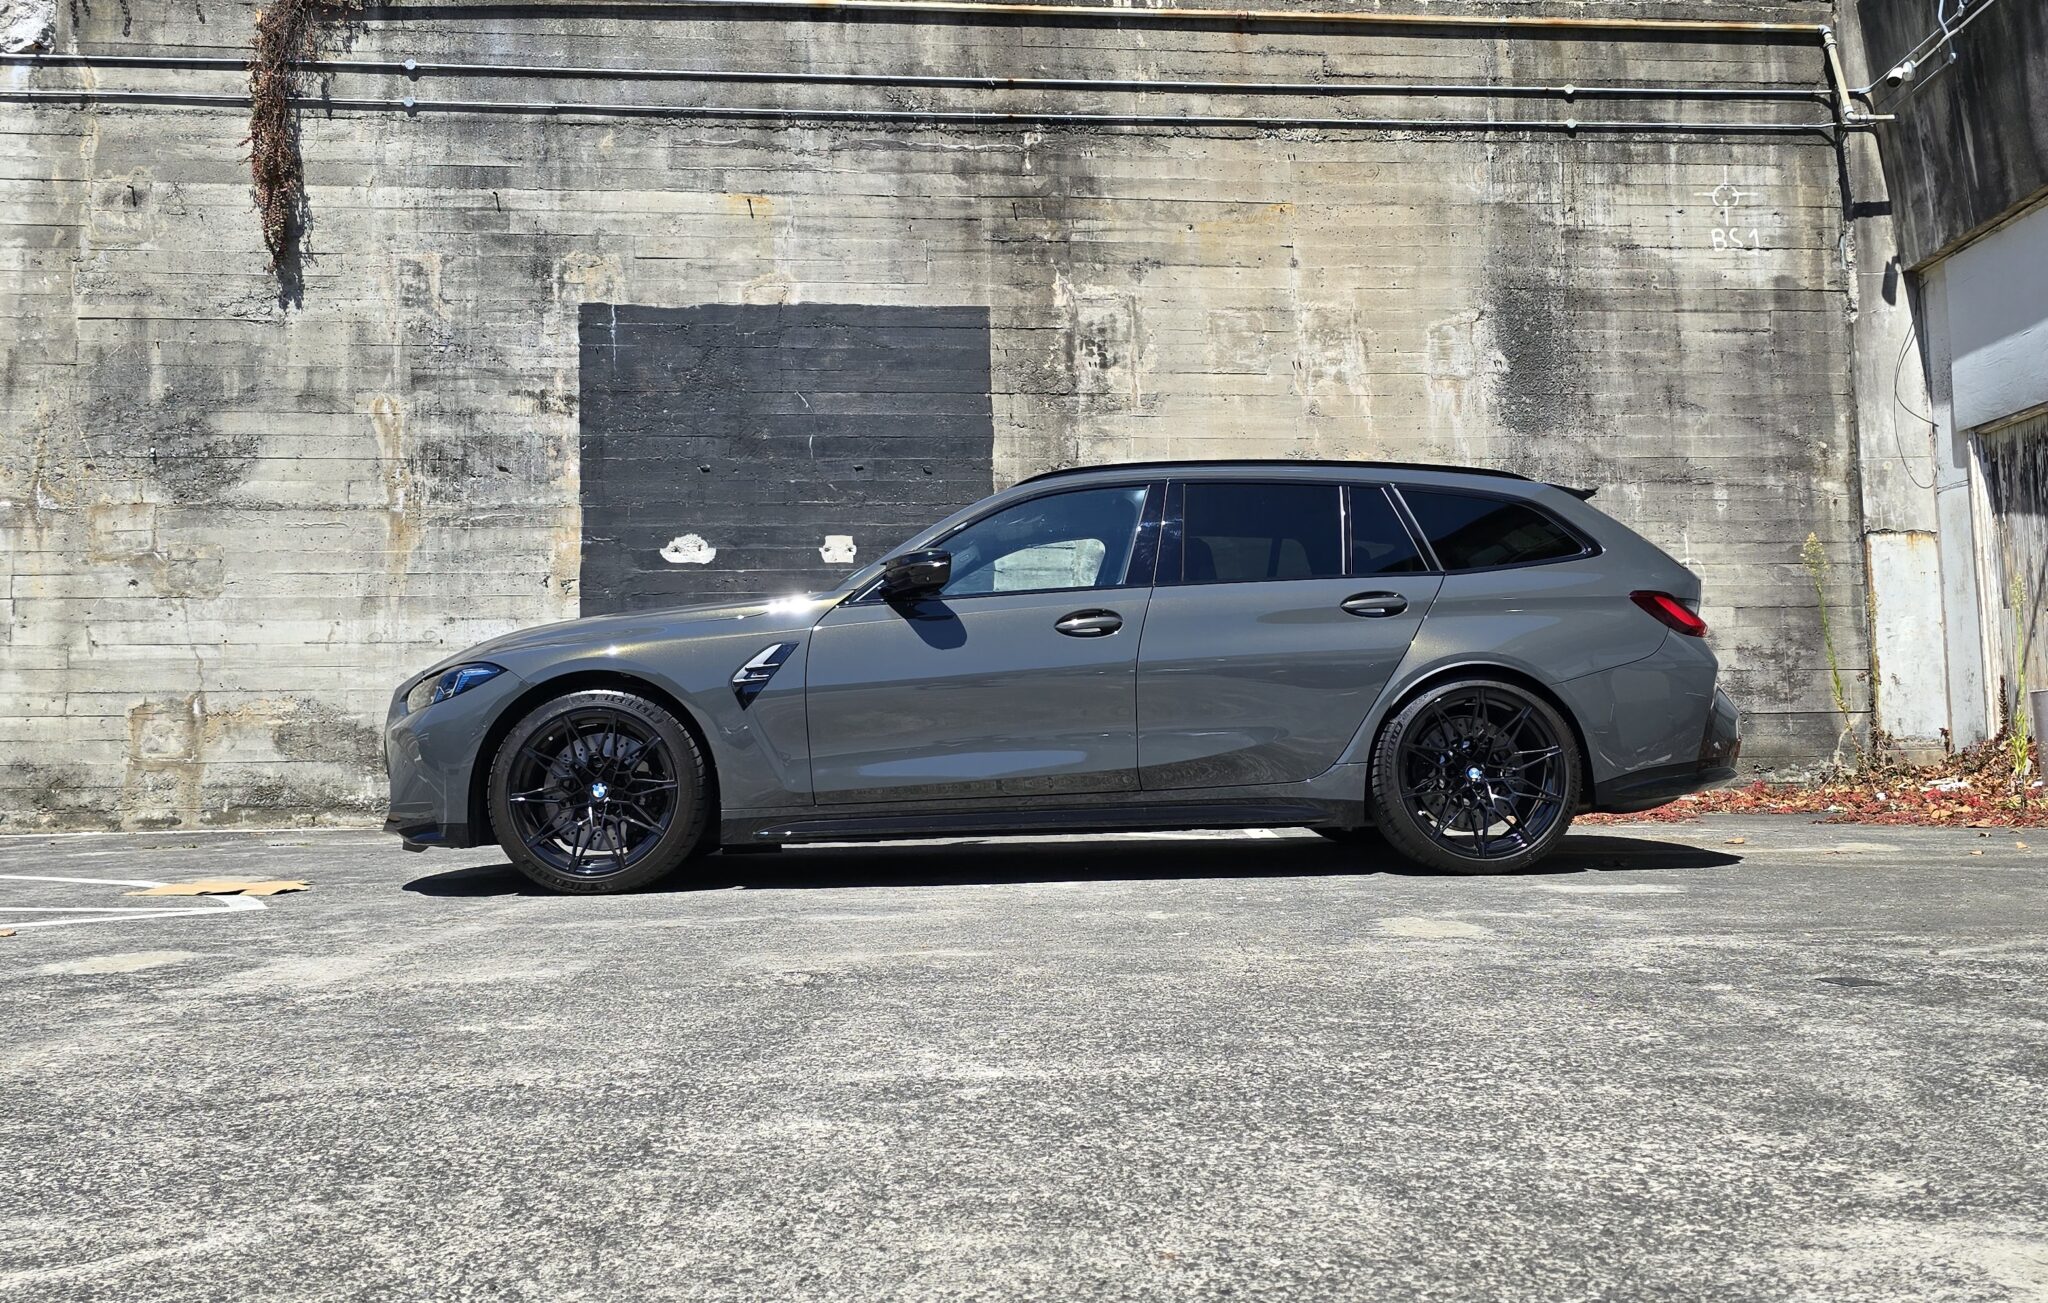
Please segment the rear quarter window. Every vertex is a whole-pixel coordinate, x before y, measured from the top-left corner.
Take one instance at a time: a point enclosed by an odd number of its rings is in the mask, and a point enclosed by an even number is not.
[[[1579,538],[1535,508],[1519,502],[1446,491],[1405,488],[1400,492],[1445,571],[1493,568],[1561,560],[1583,555],[1588,550]]]

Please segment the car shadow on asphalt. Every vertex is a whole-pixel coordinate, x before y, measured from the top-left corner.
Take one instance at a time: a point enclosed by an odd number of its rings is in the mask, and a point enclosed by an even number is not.
[[[1224,839],[1151,835],[1080,842],[990,840],[920,845],[825,845],[790,848],[772,853],[710,856],[649,890],[656,893],[714,889],[798,890],[823,888],[1000,885],[1059,882],[1277,878],[1345,875],[1448,876],[1410,863],[1379,843],[1345,846],[1310,837]],[[1516,876],[1541,877],[1595,873],[1727,868],[1741,863],[1740,855],[1649,838],[1574,833],[1548,859]],[[527,880],[508,862],[425,875],[405,884],[404,890],[442,898],[553,894]]]

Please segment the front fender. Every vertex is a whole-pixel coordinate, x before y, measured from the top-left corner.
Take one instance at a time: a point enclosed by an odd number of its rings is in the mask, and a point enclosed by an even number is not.
[[[608,647],[572,655],[548,657],[543,665],[520,664],[519,655],[500,658],[533,687],[506,714],[522,713],[547,697],[608,680],[645,684],[683,708],[709,752],[706,759],[715,771],[721,805],[726,812],[809,805],[811,784],[803,687],[810,639],[809,629],[779,633],[737,628],[731,631],[658,641],[642,647]],[[736,670],[756,654],[780,641],[797,645],[765,686],[743,704],[731,681]]]

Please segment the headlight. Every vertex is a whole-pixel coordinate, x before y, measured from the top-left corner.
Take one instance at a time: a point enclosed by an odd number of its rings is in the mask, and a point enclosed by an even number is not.
[[[428,706],[459,694],[502,673],[502,667],[486,663],[473,663],[453,667],[436,676],[423,679],[411,689],[406,698],[407,713],[414,713]]]

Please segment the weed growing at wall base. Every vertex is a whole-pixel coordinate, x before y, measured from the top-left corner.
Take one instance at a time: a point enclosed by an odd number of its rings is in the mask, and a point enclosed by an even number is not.
[[[2013,613],[2016,645],[2015,652],[2014,689],[2007,729],[2014,776],[2023,779],[2031,770],[2030,734],[2031,720],[2028,706],[2027,667],[2029,648],[2027,610],[2027,590],[2024,576],[2017,573],[2012,577],[2009,589],[2010,607]]]
[[[1849,711],[1827,604],[1827,584],[1829,564],[1825,551],[1815,534],[1809,533],[1801,551],[1802,562],[1813,581],[1824,652],[1830,675],[1830,684],[1833,703],[1843,722],[1843,737],[1856,752],[1855,768],[1862,769],[1867,760]]]

